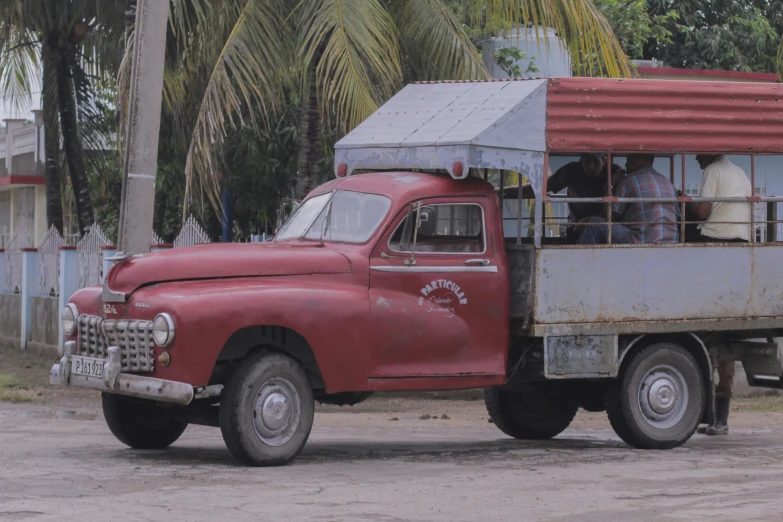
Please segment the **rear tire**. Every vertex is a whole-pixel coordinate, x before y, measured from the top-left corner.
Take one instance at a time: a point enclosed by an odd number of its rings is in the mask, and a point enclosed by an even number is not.
[[[173,408],[158,405],[153,401],[131,398],[113,394],[102,393],[102,408],[106,422],[111,432],[120,442],[134,449],[162,449],[171,445],[182,435],[188,424],[177,419]]]
[[[706,398],[703,374],[696,360],[685,348],[672,343],[659,343],[647,347],[635,354],[622,368],[615,383],[609,389],[607,395],[607,415],[614,430],[621,439],[630,445],[640,449],[669,449],[682,445],[693,435],[704,413]]]
[[[273,466],[286,464],[298,455],[306,443],[312,426],[314,413],[314,401],[311,387],[302,367],[290,357],[275,353],[257,353],[243,360],[242,365],[230,379],[223,392],[219,412],[219,419],[222,435],[231,454],[240,461],[251,466]]]
[[[530,440],[540,440],[553,438],[567,428],[573,420],[578,410],[578,404],[569,398],[560,396],[542,386],[530,385],[526,391],[518,392],[499,387],[485,388],[485,404],[488,412],[493,422],[503,433],[517,439]]]

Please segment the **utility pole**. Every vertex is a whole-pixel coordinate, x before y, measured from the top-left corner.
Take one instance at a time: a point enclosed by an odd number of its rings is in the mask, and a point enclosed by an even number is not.
[[[169,0],[138,0],[136,15],[128,120],[126,135],[118,243],[118,251],[125,253],[145,253],[149,251],[152,233],[156,169],[160,127],[166,36],[169,6]]]

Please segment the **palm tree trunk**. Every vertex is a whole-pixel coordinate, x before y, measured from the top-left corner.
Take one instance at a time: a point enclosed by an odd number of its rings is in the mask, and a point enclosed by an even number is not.
[[[75,97],[73,87],[73,82],[69,66],[68,47],[60,47],[56,61],[56,81],[59,109],[60,125],[64,151],[74,196],[80,233],[84,233],[88,227],[94,223],[94,216],[85,166],[84,155],[79,137]]]
[[[323,158],[322,136],[323,126],[315,81],[315,66],[311,67],[309,86],[303,94],[300,110],[297,163],[297,175],[295,193],[296,200],[300,201],[317,186],[320,169]]]
[[[54,58],[52,54],[52,50],[48,42],[44,40],[42,47],[43,80],[42,87],[42,104],[44,124],[45,158],[45,168],[44,172],[47,222],[48,227],[54,226],[62,235],[63,232],[63,217],[60,170],[59,153],[59,136],[57,116],[57,92],[55,84]]]

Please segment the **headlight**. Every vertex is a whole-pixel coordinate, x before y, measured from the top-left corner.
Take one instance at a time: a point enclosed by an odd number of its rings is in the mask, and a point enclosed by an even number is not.
[[[64,333],[69,336],[76,334],[76,322],[79,316],[78,308],[72,303],[68,303],[63,310],[61,317],[61,322]]]
[[[153,338],[156,345],[163,347],[170,345],[174,338],[175,329],[173,320],[169,314],[165,313],[161,313],[156,316],[153,322]]]

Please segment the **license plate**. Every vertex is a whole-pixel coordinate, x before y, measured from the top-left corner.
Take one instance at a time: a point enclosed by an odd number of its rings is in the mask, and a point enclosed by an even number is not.
[[[71,356],[71,374],[102,378],[105,360],[101,359],[76,356]]]

